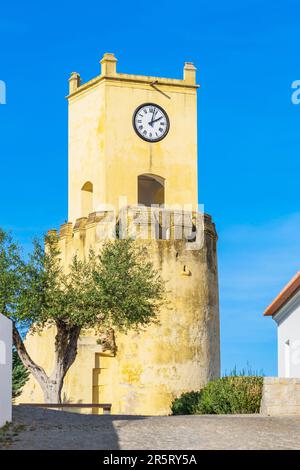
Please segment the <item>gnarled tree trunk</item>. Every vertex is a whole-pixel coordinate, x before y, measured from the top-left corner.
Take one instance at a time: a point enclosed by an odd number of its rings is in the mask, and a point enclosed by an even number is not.
[[[17,350],[21,360],[26,368],[31,372],[41,387],[44,395],[45,403],[61,403],[61,393],[66,373],[74,362],[77,354],[77,346],[81,328],[78,326],[70,326],[61,320],[56,323],[57,331],[55,341],[55,348],[54,369],[50,376],[47,375],[44,369],[36,364],[32,359],[28,353],[17,329],[15,325],[13,327],[13,334],[14,344]]]

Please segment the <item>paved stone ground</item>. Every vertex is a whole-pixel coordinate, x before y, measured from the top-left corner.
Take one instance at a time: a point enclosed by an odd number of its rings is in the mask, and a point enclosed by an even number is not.
[[[9,449],[104,449],[108,450],[123,449],[151,449],[155,450],[164,449],[262,449],[300,449],[300,417],[265,417],[258,415],[206,416],[169,416],[163,417],[82,415],[75,413],[15,406],[13,414],[15,425],[25,424],[26,428],[17,435]]]

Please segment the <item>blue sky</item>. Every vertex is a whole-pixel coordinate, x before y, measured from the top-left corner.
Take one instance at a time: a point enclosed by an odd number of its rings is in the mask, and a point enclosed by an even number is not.
[[[12,229],[20,242],[28,249],[31,238],[51,227],[58,227],[67,218],[67,104],[64,98],[67,93],[67,80],[71,71],[79,71],[84,81],[96,76],[100,71],[99,60],[105,51],[116,52],[120,72],[173,77],[181,77],[183,62],[192,60],[198,68],[199,96],[199,201],[214,218],[219,235],[219,263],[223,370],[249,365],[270,375],[276,373],[276,329],[271,319],[262,317],[263,310],[283,286],[300,268],[300,210],[298,176],[300,172],[300,107],[291,103],[291,83],[300,78],[299,53],[299,1],[198,1],[122,2],[63,2],[2,2],[0,18],[0,79],[7,83],[7,105],[0,105],[0,156],[1,160],[0,211],[0,226]]]

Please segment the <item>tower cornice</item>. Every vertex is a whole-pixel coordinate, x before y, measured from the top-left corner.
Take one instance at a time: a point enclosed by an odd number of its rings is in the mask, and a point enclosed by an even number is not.
[[[114,76],[106,76],[100,75],[94,78],[78,87],[75,91],[69,94],[66,98],[68,99],[72,98],[93,87],[101,82],[120,82],[137,83],[152,86],[155,82],[155,86],[163,86],[180,88],[184,88],[190,90],[196,90],[201,86],[197,84],[187,84],[184,80],[159,77],[125,74],[119,73]]]

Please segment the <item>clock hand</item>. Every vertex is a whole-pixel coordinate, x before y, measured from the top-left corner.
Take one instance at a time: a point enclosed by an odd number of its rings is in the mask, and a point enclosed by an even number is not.
[[[154,108],[154,109],[151,120],[149,123],[149,125],[153,126],[152,125],[153,121],[154,123],[154,118],[158,111],[158,110]]]
[[[151,125],[152,124],[158,121],[163,118],[163,115],[161,116],[160,117],[156,119],[151,121]]]

